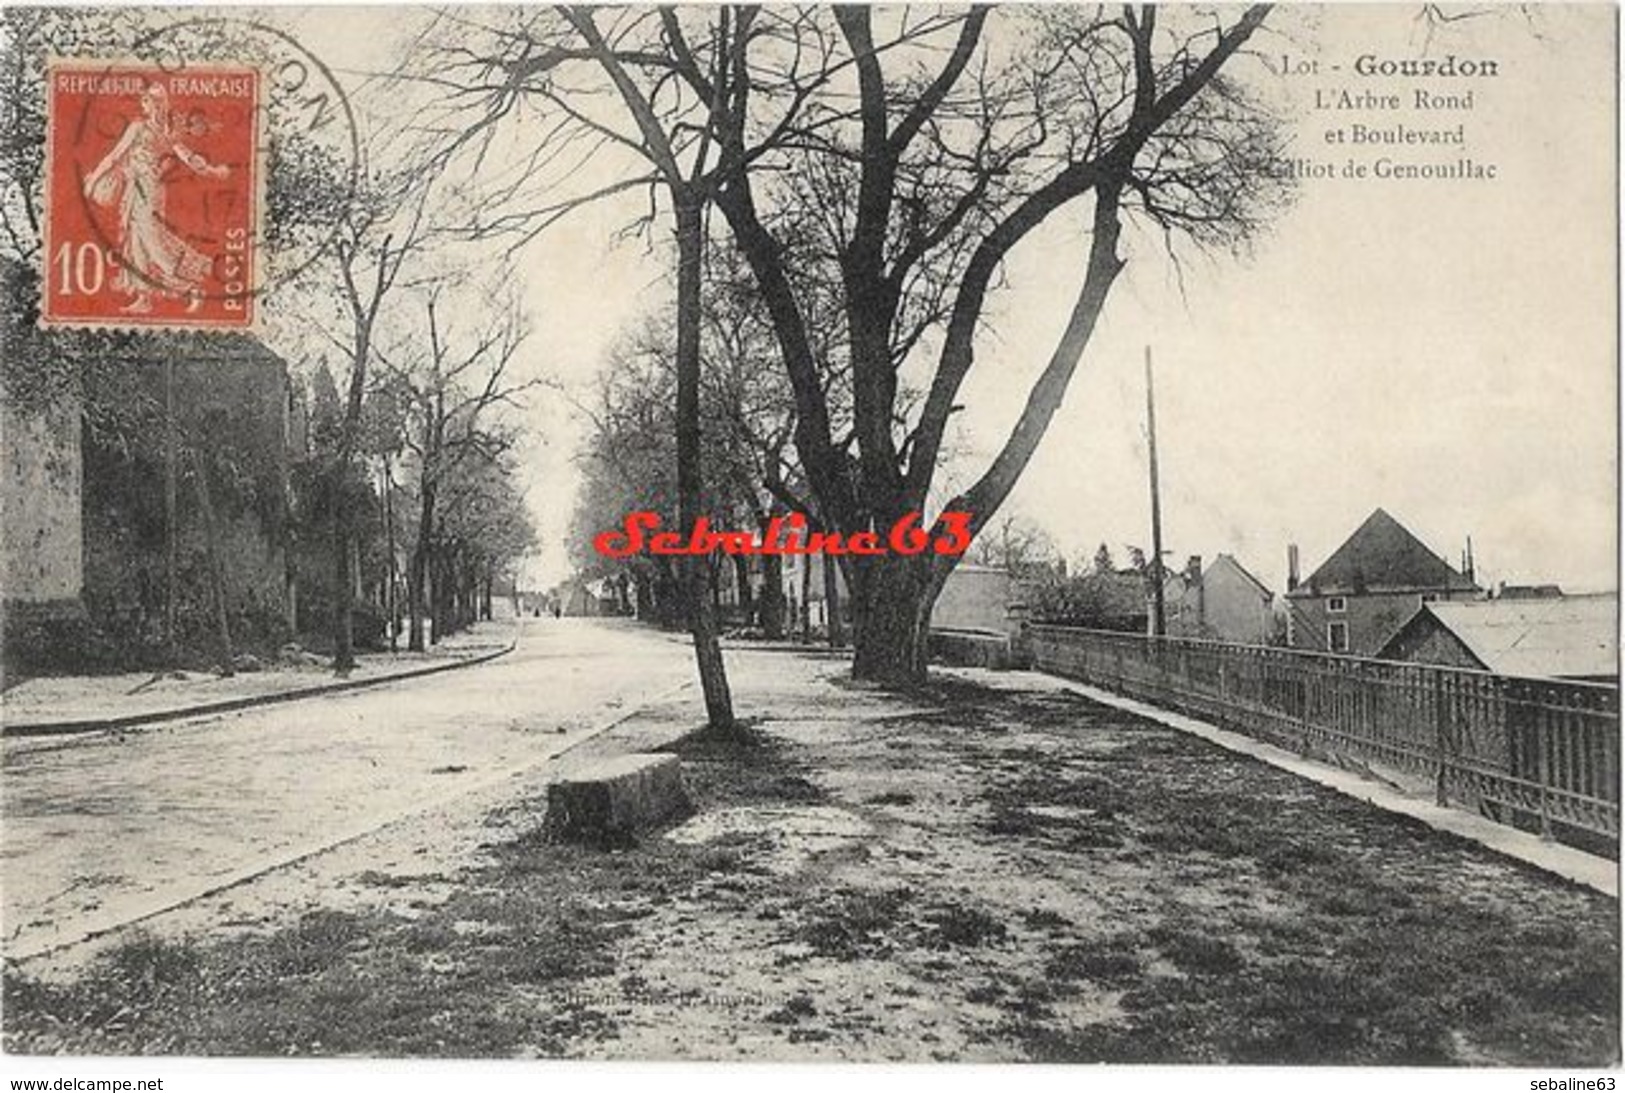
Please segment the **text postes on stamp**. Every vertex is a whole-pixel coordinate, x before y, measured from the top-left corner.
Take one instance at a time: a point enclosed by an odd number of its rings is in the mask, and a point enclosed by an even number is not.
[[[48,144],[42,321],[46,324],[245,329],[255,324],[259,265],[261,74],[251,65],[191,65],[179,70],[156,64],[54,61],[48,69]]]

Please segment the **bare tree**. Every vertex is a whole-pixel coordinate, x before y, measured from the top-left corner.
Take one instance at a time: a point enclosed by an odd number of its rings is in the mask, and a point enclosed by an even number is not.
[[[422,306],[423,326],[403,326],[396,338],[405,343],[400,351],[380,354],[386,365],[385,385],[398,392],[406,419],[402,440],[416,464],[418,512],[417,533],[408,567],[408,649],[421,652],[425,646],[424,615],[434,608],[433,638],[437,641],[448,629],[444,597],[427,595],[438,549],[442,549],[439,506],[448,483],[465,477],[480,464],[494,464],[514,445],[515,430],[492,418],[494,410],[516,404],[516,399],[539,381],[516,378],[514,364],[528,332],[516,302],[509,297],[493,308],[483,323],[463,329],[448,319],[442,301],[447,282],[439,281],[428,288]],[[486,286],[477,286],[474,295],[484,296]]]
[[[508,457],[466,459],[441,482],[441,515],[437,518],[435,559],[437,612],[439,623],[455,629],[490,616],[491,585],[497,575],[512,577],[514,563],[535,545],[536,534],[515,481],[515,469]]]
[[[679,16],[671,10],[623,9],[610,13],[607,27],[600,27],[598,11],[587,6],[559,6],[547,20],[526,19],[515,28],[493,36],[477,36],[478,46],[454,45],[438,79],[447,85],[452,104],[472,100],[477,115],[471,125],[453,130],[448,153],[476,145],[476,162],[483,162],[495,125],[525,96],[548,104],[556,125],[538,144],[549,157],[578,140],[631,153],[647,172],[530,212],[517,221],[528,232],[538,231],[578,205],[631,187],[648,186],[652,201],[663,194],[671,215],[676,253],[676,452],[679,522],[691,527],[704,510],[705,493],[701,460],[700,382],[701,290],[706,235],[705,212],[728,166],[722,162],[704,119],[711,107],[648,65],[652,57],[635,44],[662,30],[681,34]],[[731,732],[736,726],[709,586],[710,570],[704,559],[684,557],[680,565],[687,612],[710,727]],[[750,9],[721,9],[703,13],[711,63],[721,70],[739,56],[755,14]],[[598,72],[621,108],[609,116],[588,109],[588,95],[574,94],[564,85],[565,73],[586,66]]]
[[[353,629],[355,572],[353,507],[343,497],[359,474],[356,461],[370,366],[375,356],[379,322],[386,299],[403,281],[402,274],[408,260],[421,252],[426,242],[428,191],[417,183],[411,172],[403,171],[396,179],[385,181],[345,206],[330,261],[344,325],[331,339],[349,361],[335,466],[334,554],[336,583],[334,602],[334,670],[342,676],[355,668]]]
[[[1059,558],[1054,542],[1043,528],[1028,518],[1015,515],[1005,515],[985,527],[966,555],[966,562],[1006,569],[1014,576],[1024,576],[1036,569],[1049,567]]]
[[[730,264],[731,252],[712,253],[702,298],[700,411],[705,492],[704,512],[715,528],[766,528],[773,516],[785,514],[805,494],[789,443],[795,408],[777,360],[771,324],[757,306],[749,273]],[[607,567],[586,547],[602,529],[619,525],[629,511],[656,511],[668,525],[676,519],[674,393],[676,389],[675,318],[669,310],[640,320],[609,355],[594,401],[576,406],[593,424],[581,461],[587,479],[580,496],[573,537],[579,569],[600,574],[628,567],[640,589],[640,603],[651,606],[650,592],[664,583],[660,556],[637,556]],[[742,620],[759,622],[768,637],[784,636],[783,578],[779,555],[762,555],[760,603],[755,601],[749,557],[732,555]]]
[[[754,277],[795,402],[793,442],[808,494],[799,501],[833,531],[884,531],[908,517],[926,512],[963,381],[974,364],[983,317],[1011,251],[1072,208],[1085,209],[1090,233],[1067,326],[1031,386],[1024,410],[988,467],[947,505],[980,531],[1005,500],[1047,430],[1124,263],[1118,244],[1128,217],[1139,217],[1166,236],[1208,246],[1238,246],[1268,220],[1283,193],[1276,120],[1225,69],[1267,18],[1267,7],[1165,12],[1154,7],[968,10],[809,6],[792,8],[618,9],[601,32],[590,11],[559,9],[570,34],[539,35],[535,19],[453,59],[486,79],[482,113],[457,139],[486,141],[521,103],[541,100],[575,121],[575,139],[626,152],[651,171],[601,183],[518,211],[536,231],[581,202],[659,182],[677,220],[680,316],[694,313],[705,208],[718,209]],[[931,606],[958,557],[930,553],[842,559],[854,594],[856,676],[908,682],[923,677]],[[603,84],[560,75],[582,58],[595,62],[637,128],[630,135],[602,121]],[[448,102],[467,105],[475,92],[447,67]],[[841,360],[819,353],[819,342],[831,325],[840,326]],[[679,359],[697,362],[697,338],[680,326]],[[850,407],[849,427],[837,419],[842,396]],[[544,163],[543,140],[526,163]]]
[[[933,26],[910,13],[854,6],[833,9],[844,51],[818,63],[854,70],[855,106],[817,111],[745,74],[734,80],[707,72],[679,37],[666,42],[670,64],[700,98],[719,104],[711,117],[727,159],[746,160],[765,126],[802,133],[723,185],[716,200],[756,277],[775,326],[797,403],[796,448],[821,512],[842,531],[882,530],[925,508],[961,383],[973,365],[980,321],[1007,254],[1065,208],[1092,200],[1084,275],[1067,326],[1029,393],[1025,409],[989,467],[945,509],[966,512],[978,532],[1001,506],[1048,428],[1124,262],[1117,249],[1125,217],[1138,213],[1166,232],[1221,246],[1245,239],[1266,217],[1278,192],[1271,167],[1279,150],[1273,120],[1221,71],[1267,16],[1264,6],[1203,17],[1202,23],[1165,29],[1156,8],[1038,10],[1006,16],[1030,20],[1031,49],[997,59],[985,35],[992,12],[981,8]],[[931,605],[958,556],[929,554],[847,559],[855,594],[855,675],[883,681],[922,678]],[[809,219],[825,224],[848,338],[856,461],[847,460],[833,430],[809,330],[810,309],[786,266],[786,230],[805,232]],[[919,347],[935,358],[924,400],[902,429],[900,359]],[[946,299],[946,320],[929,348],[908,325],[911,308],[932,316],[934,299]],[[819,193],[759,183],[778,165],[794,177],[831,180]],[[819,82],[806,75],[785,80],[797,89]]]

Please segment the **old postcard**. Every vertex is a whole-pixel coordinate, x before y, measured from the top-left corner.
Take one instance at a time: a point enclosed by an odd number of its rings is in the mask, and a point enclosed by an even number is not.
[[[264,1058],[325,1061],[298,1081],[418,1088],[471,1079],[510,1089],[582,1074],[558,1061],[1108,1064],[1089,1079],[1128,1086],[1153,1063],[1177,1080],[1296,1085],[1317,1065],[1339,1080],[1498,1082],[1609,1090],[1620,1062],[1618,466],[1618,9],[1607,5],[1044,5],[16,7],[0,9],[0,352],[4,1073],[38,1088],[274,1088],[295,1073]]]

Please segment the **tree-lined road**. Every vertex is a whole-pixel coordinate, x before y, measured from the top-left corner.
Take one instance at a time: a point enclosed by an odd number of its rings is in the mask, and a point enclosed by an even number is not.
[[[5,954],[19,959],[120,925],[369,831],[539,763],[585,738],[593,729],[691,678],[691,660],[683,643],[631,624],[590,620],[526,619],[515,652],[487,664],[413,681],[204,721],[62,741],[6,741],[3,848]]]

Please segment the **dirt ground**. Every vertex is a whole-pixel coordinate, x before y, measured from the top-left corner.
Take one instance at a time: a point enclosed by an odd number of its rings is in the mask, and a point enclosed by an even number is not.
[[[918,694],[892,694],[850,684],[841,661],[755,651],[731,658],[737,705],[750,724],[743,743],[678,736],[701,718],[693,691],[650,707],[570,758],[664,745],[680,753],[695,814],[633,847],[605,851],[548,844],[539,836],[541,780],[485,804],[482,844],[431,873],[352,852],[351,898],[234,930],[218,920],[125,937],[67,976],[36,967],[8,969],[4,1045],[14,1053],[580,1057],[630,1059],[1599,1065],[1619,1062],[1619,908],[1614,900],[1144,719],[1100,706],[1030,674],[944,673]]]

